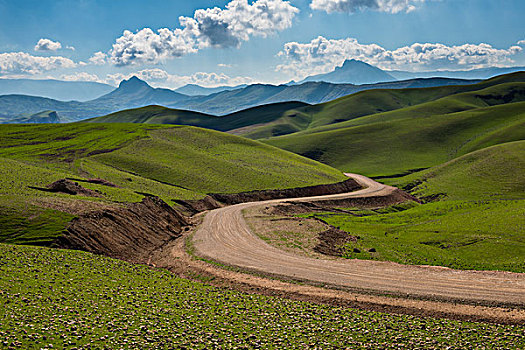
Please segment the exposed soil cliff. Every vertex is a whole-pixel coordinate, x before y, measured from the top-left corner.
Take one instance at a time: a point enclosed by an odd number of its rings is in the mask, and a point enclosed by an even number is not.
[[[311,186],[291,189],[254,191],[237,193],[238,194],[209,194],[212,198],[219,202],[229,205],[247,202],[268,200],[273,199],[277,199],[303,197],[325,195],[349,192],[362,188],[354,179],[347,179],[349,180],[333,184]]]
[[[170,240],[180,236],[184,226],[189,224],[186,218],[157,197],[145,197],[142,202],[130,204],[124,208],[119,208],[100,210],[80,215],[78,218],[73,219],[64,234],[56,241],[56,245],[63,248],[77,249],[121,259],[132,262],[146,263],[151,252]]]

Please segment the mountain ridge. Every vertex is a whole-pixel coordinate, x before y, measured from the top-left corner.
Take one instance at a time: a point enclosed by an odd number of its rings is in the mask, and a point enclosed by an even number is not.
[[[321,103],[364,90],[388,88],[410,88],[449,85],[475,84],[478,80],[443,79],[443,78],[418,79],[366,85],[339,84],[308,82],[303,84],[290,86],[286,85],[254,84],[247,87],[229,91],[224,91],[206,96],[187,96],[168,89],[154,88],[136,77],[121,82],[120,86],[107,94],[93,100],[84,102],[74,101],[60,101],[41,97],[21,95],[8,95],[0,96],[0,118],[7,119],[12,119],[24,114],[33,114],[45,110],[54,110],[66,119],[79,120],[101,116],[124,109],[137,108],[149,105],[161,105],[172,108],[189,110],[197,112],[218,115],[225,115],[261,105],[291,101],[296,101],[311,104]]]
[[[50,79],[18,79],[0,78],[0,95],[21,95],[38,96],[63,101],[88,101],[99,97],[112,91],[115,87],[104,83],[83,81],[69,81]]]

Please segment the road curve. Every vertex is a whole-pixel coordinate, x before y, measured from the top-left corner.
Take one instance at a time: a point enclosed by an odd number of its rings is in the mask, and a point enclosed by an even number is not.
[[[239,204],[210,211],[205,217],[202,224],[193,237],[193,242],[197,255],[230,265],[274,275],[285,276],[293,279],[304,280],[353,289],[407,296],[474,302],[521,305],[525,307],[525,274],[493,271],[462,271],[439,267],[402,265],[390,262],[342,259],[336,260],[327,260],[304,257],[285,252],[267,244],[250,231],[242,215],[242,210],[253,206],[273,204],[281,202],[298,201],[327,200],[339,198],[351,198],[384,195],[390,194],[395,188],[381,184],[361,175],[347,174],[366,188],[349,193],[322,196],[272,200]]]

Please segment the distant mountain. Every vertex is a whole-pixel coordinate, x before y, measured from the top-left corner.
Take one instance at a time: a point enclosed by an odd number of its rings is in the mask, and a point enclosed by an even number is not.
[[[323,82],[309,82],[298,85],[274,85],[254,84],[242,89],[232,90],[206,96],[195,96],[168,106],[174,108],[190,110],[217,115],[224,115],[256,106],[289,101],[298,101],[310,104],[326,102],[360,91],[374,89],[391,89],[414,88],[431,87],[447,85],[466,85],[479,82],[479,80],[437,79],[420,79],[363,85],[341,84],[334,84]]]
[[[495,67],[491,68],[485,68],[468,70],[454,71],[446,71],[448,70],[440,71],[417,72],[397,71],[385,71],[389,74],[393,76],[397,79],[406,79],[423,78],[438,77],[462,79],[488,79],[500,75],[521,71],[525,71],[525,67],[510,67],[502,68]]]
[[[278,86],[272,85],[255,84],[239,89],[217,93],[206,96],[187,96],[168,89],[156,89],[136,77],[122,81],[117,89],[96,99],[84,102],[72,101],[67,102],[41,97],[21,95],[8,95],[0,96],[0,118],[6,119],[15,118],[24,114],[33,114],[46,110],[54,110],[63,118],[71,120],[79,120],[106,115],[120,110],[143,107],[149,105],[158,105],[216,115],[224,115],[246,109],[267,104],[291,101],[295,101],[312,104],[330,101],[340,97],[364,90],[375,89],[394,89],[428,87],[447,85],[458,85],[471,84],[478,81],[451,79],[421,79],[364,85],[338,84],[311,82],[293,86],[283,85]]]
[[[298,83],[300,84],[306,82],[326,82],[338,84],[371,84],[385,82],[389,82],[397,80],[396,78],[384,71],[378,68],[361,61],[355,60],[346,60],[341,67],[336,67],[334,71],[325,74],[321,74],[308,77]]]
[[[0,119],[0,123],[22,124],[31,123],[45,124],[54,123],[59,123],[64,122],[58,115],[55,111],[43,111],[35,114],[26,115],[11,119],[5,121]]]
[[[120,84],[118,88],[109,93],[91,101],[83,102],[73,101],[65,102],[41,97],[20,95],[10,95],[0,96],[0,118],[12,118],[24,114],[29,114],[36,113],[43,110],[54,110],[64,117],[75,120],[79,120],[103,115],[123,109],[133,108],[156,104],[163,105],[169,105],[188,98],[188,96],[180,94],[168,89],[157,89],[153,88],[143,81],[135,77],[133,77],[128,80],[123,80]]]
[[[49,98],[57,100],[68,101],[74,100],[81,101],[88,101],[99,97],[112,91],[114,87],[109,85],[95,82],[66,81],[54,80],[18,79],[0,79],[0,95],[8,95],[12,94],[36,96]]]
[[[113,91],[90,102],[103,103],[109,103],[115,105],[135,106],[137,107],[154,104],[165,104],[174,103],[188,97],[188,96],[175,92],[172,90],[160,88],[153,88],[144,81],[134,76],[127,80],[124,80],[120,83],[118,88]]]
[[[173,91],[190,96],[195,96],[204,95],[204,96],[225,91],[229,91],[247,87],[246,84],[235,86],[221,86],[212,88],[208,88],[204,87],[194,84],[188,84]]]

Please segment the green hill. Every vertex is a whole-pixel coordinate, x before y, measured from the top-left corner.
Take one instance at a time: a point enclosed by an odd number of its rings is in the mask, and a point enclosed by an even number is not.
[[[500,144],[469,153],[445,163],[420,172],[409,175],[401,179],[392,180],[397,185],[409,188],[413,194],[422,197],[431,197],[440,196],[450,200],[509,199],[525,199],[525,140],[519,141]]]
[[[525,101],[498,106],[481,108],[468,111],[439,115],[423,118],[415,116],[387,121],[368,122],[364,119],[362,124],[333,130],[311,133],[295,134],[269,139],[268,143],[323,162],[346,171],[354,171],[373,176],[383,176],[399,174],[418,168],[424,168],[440,164],[468,152],[499,143],[523,139],[525,135],[524,121],[525,111]]]
[[[219,117],[201,113],[156,106],[150,106],[120,111],[101,117],[88,120],[88,122],[119,122],[192,125],[221,131],[225,131],[253,139],[261,139],[300,132],[310,133],[335,129],[353,125],[350,121],[359,119],[358,124],[363,122],[361,117],[373,115],[384,120],[415,115],[445,114],[499,104],[525,100],[525,72],[518,72],[470,85],[452,85],[424,88],[390,89],[377,89],[364,91],[340,98],[331,102],[315,105],[310,105],[300,102],[286,102],[264,105]]]
[[[308,106],[305,103],[292,101],[255,107],[220,117],[196,112],[168,108],[160,106],[150,106],[139,108],[120,111],[101,117],[90,119],[85,122],[98,123],[131,123],[164,124],[191,125],[221,131],[229,131],[235,129],[244,128],[263,123],[267,123],[279,118],[292,109]]]
[[[144,192],[157,195],[169,203],[174,199],[201,199],[208,193],[234,193],[253,190],[290,188],[337,182],[345,179],[341,172],[306,158],[254,141],[214,131],[185,126],[168,126],[137,124],[83,124],[41,125],[0,125],[0,222],[2,229],[0,241],[15,237],[23,237],[25,242],[38,242],[45,236],[44,242],[58,234],[72,217],[69,213],[74,212],[76,207],[87,208],[108,204],[141,201]],[[100,192],[98,197],[73,196],[45,191],[45,187],[53,182],[65,178],[73,178],[86,188]],[[93,178],[106,180],[112,183],[113,187],[86,181]]]

